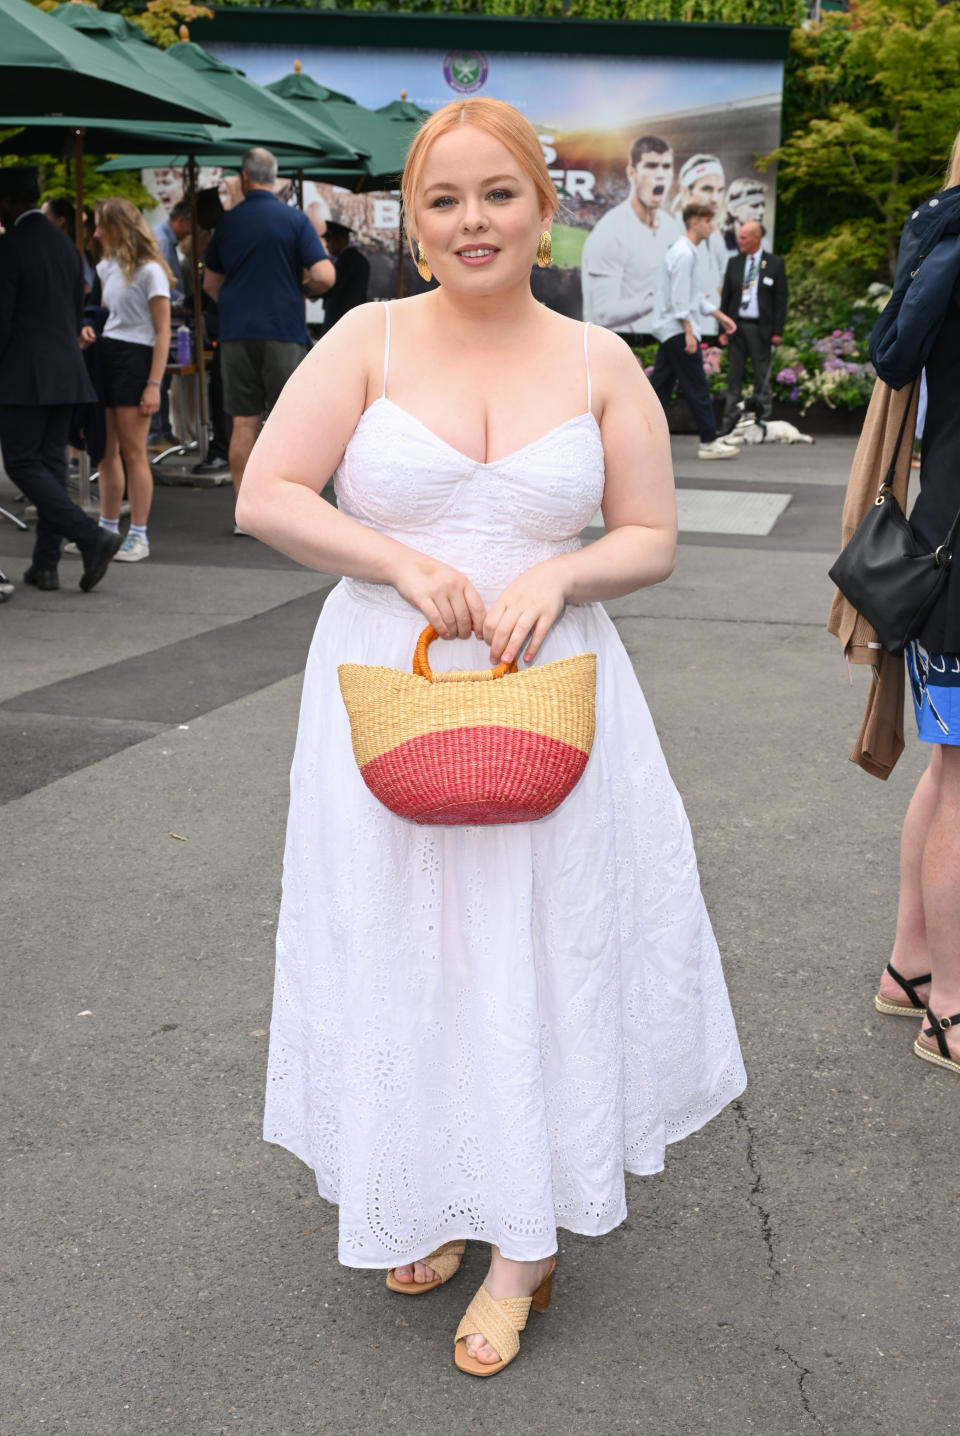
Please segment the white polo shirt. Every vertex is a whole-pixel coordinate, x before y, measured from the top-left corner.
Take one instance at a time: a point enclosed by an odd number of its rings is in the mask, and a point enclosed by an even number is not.
[[[598,221],[585,242],[581,263],[584,320],[623,332],[650,332],[660,268],[669,247],[683,232],[682,223],[662,209],[657,212],[658,225],[654,230],[642,222],[628,199],[610,210]]]

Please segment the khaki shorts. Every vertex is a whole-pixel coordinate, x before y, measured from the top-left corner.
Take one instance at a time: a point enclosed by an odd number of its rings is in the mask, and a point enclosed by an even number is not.
[[[308,346],[298,343],[265,339],[224,340],[219,345],[225,411],[232,416],[254,416],[268,413],[276,402],[286,382],[307,354]]]

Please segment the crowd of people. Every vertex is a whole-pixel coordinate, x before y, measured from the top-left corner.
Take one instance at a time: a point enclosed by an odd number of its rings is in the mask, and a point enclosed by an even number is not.
[[[258,148],[243,156],[237,204],[225,211],[215,188],[198,195],[196,222],[189,200],[177,199],[156,231],[133,202],[114,195],[96,203],[82,255],[74,245],[74,208],[65,198],[40,202],[37,171],[28,167],[0,169],[0,367],[0,441],[7,475],[38,511],[36,542],[24,582],[46,592],[60,588],[59,561],[65,543],[83,557],[81,587],[86,591],[101,581],[111,560],[137,564],[151,555],[148,528],[154,485],[151,453],[178,442],[170,427],[170,380],[184,368],[184,356],[171,352],[174,325],[186,329],[192,308],[194,273],[202,272],[204,331],[200,342],[212,343],[209,388],[213,443],[192,472],[208,475],[228,468],[237,492],[260,425],[310,346],[303,300],[329,294],[324,331],[366,298],[367,260],[350,244],[350,226],[332,218],[320,222],[337,263],[331,259],[314,222],[278,195],[276,159]],[[84,447],[98,470],[99,520],[94,520],[68,496],[67,442],[71,437]],[[14,585],[3,575],[0,597],[9,598]],[[129,503],[130,522],[121,534],[123,500]]]

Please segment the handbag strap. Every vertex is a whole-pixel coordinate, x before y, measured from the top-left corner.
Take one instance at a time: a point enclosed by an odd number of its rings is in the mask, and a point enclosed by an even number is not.
[[[878,493],[879,502],[885,489],[893,495],[892,483],[894,478],[897,461],[906,426],[908,416],[911,410],[918,381],[916,377],[912,383],[901,421],[892,457],[885,477]],[[960,508],[957,512],[944,541],[934,550],[938,565],[942,563],[941,554],[945,554],[947,565],[951,562],[953,544],[960,521]]]
[[[912,382],[909,395],[903,413],[892,457],[885,477],[880,487],[881,491],[886,488],[892,492],[892,484],[894,477],[899,453],[905,431],[907,420],[911,410],[918,381],[916,377]]]

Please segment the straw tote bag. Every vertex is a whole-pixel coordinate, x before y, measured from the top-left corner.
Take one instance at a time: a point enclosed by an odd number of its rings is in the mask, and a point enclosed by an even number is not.
[[[438,635],[429,625],[418,638],[411,673],[386,667],[348,664],[338,666],[339,684],[350,722],[353,750],[362,778],[373,795],[396,815],[424,825],[469,825],[535,821],[554,811],[579,781],[591,752],[595,728],[596,655],[589,652],[518,672],[515,662],[480,671],[431,672],[426,649]]]

